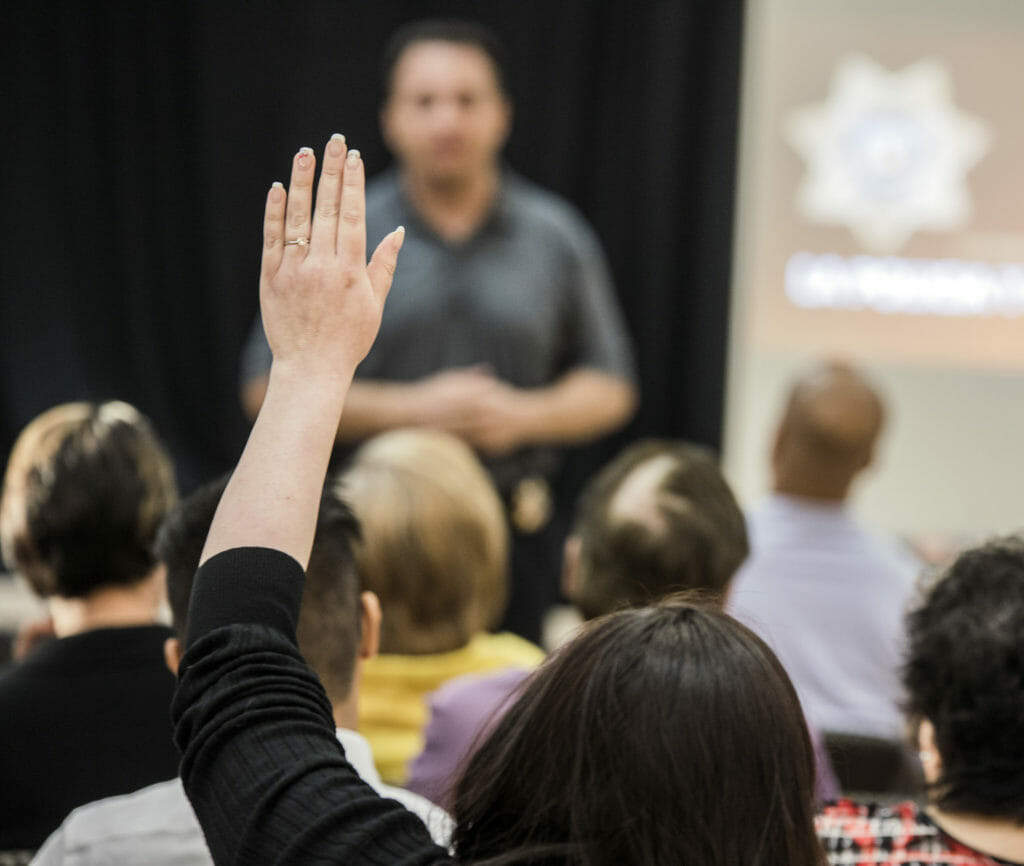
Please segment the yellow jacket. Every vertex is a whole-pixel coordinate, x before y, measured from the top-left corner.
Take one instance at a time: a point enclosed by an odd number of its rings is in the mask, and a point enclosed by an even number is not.
[[[370,743],[379,774],[386,783],[400,785],[405,783],[408,763],[423,749],[423,730],[428,720],[427,696],[449,679],[471,673],[481,673],[512,667],[533,668],[544,658],[543,650],[513,633],[479,633],[463,648],[445,653],[418,655],[383,654],[366,662],[362,670],[359,695],[359,731]]]

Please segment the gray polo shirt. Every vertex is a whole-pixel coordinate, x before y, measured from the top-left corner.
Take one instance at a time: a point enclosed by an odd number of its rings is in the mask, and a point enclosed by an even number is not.
[[[613,289],[605,257],[592,230],[567,202],[506,170],[494,210],[475,234],[465,242],[451,243],[439,237],[417,214],[402,189],[394,169],[375,178],[367,189],[368,251],[398,225],[405,225],[406,235],[377,340],[355,375],[360,378],[408,382],[447,368],[488,364],[498,377],[520,388],[546,386],[574,367],[590,367],[633,382],[635,375],[631,346]],[[265,375],[271,362],[269,350],[258,321],[250,336],[243,359],[242,379]],[[541,470],[552,462],[539,451],[529,458],[521,454],[511,475]],[[509,473],[492,464],[499,486],[507,486]]]

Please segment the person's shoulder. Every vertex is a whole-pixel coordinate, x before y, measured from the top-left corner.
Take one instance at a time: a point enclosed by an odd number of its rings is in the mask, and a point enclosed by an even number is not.
[[[449,846],[454,829],[454,822],[450,815],[441,807],[424,797],[411,791],[382,784],[377,789],[378,793],[383,797],[395,800],[419,818],[426,827],[435,843],[443,847]]]
[[[907,801],[890,805],[853,803],[847,799],[822,808],[815,820],[816,831],[831,863],[875,863],[889,865],[927,863],[945,866],[976,864],[994,864],[998,862],[946,836],[917,803]]]
[[[516,215],[535,222],[546,230],[573,241],[590,242],[594,239],[593,230],[584,216],[573,204],[559,194],[549,190],[507,168],[502,174],[503,194]]]
[[[137,791],[88,803],[73,810],[48,846],[54,845],[59,837],[61,851],[83,857],[88,853],[92,861],[115,864],[132,862],[132,857],[153,854],[155,859],[145,861],[155,863],[166,862],[199,864],[211,862],[200,827],[179,778],[148,786]],[[149,837],[159,841],[159,851],[141,847]],[[184,855],[187,851],[193,852],[190,860]],[[167,859],[161,860],[157,853],[162,853]]]
[[[889,840],[901,838],[910,839],[919,837],[923,834],[934,835],[934,827],[926,818],[918,805],[910,801],[886,805],[878,804],[863,804],[844,799],[823,807],[815,819],[816,832],[829,850],[845,846],[848,840],[857,840],[862,847],[883,845]]]
[[[502,706],[506,704],[530,675],[532,667],[515,665],[479,673],[464,674],[447,681],[428,697],[432,718],[451,720],[459,724],[465,719],[471,721],[474,726]]]
[[[488,633],[482,632],[473,637],[466,649],[482,661],[487,662],[485,669],[492,669],[501,666],[532,668],[541,662],[545,656],[544,651],[533,643],[511,632]]]

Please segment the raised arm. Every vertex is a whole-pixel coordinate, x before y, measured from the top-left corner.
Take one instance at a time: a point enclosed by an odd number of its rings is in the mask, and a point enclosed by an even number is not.
[[[289,193],[276,183],[267,194],[260,285],[261,314],[274,358],[263,403],[241,458],[219,506],[203,554],[203,561],[231,547],[267,546],[288,554],[305,566],[311,548],[320,494],[341,411],[356,367],[369,350],[377,332],[404,233],[400,228],[385,238],[366,265],[363,163],[357,150],[347,151],[343,138],[333,138],[327,148],[315,208],[311,218],[315,157],[307,147],[294,156]]]
[[[381,799],[347,761],[336,736],[330,705],[321,683],[299,655],[295,633],[304,575],[312,543],[328,459],[353,371],[374,340],[402,241],[401,229],[386,237],[366,265],[363,167],[358,152],[349,152],[338,135],[328,145],[312,215],[314,156],[307,148],[295,155],[289,191],[275,183],[267,196],[260,290],[262,315],[274,357],[265,401],[213,522],[193,588],[186,652],[179,669],[180,681],[172,709],[176,741],[182,752],[181,776],[216,864],[336,863],[425,866],[450,862],[444,850],[434,846],[422,822],[394,801]]]

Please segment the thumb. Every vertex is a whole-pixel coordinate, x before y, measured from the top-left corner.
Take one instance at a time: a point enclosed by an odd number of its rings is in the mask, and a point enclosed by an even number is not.
[[[382,240],[372,255],[367,271],[374,292],[383,304],[391,287],[396,268],[398,255],[403,243],[405,235],[405,227],[399,226]]]

